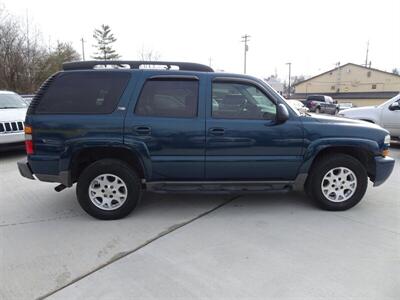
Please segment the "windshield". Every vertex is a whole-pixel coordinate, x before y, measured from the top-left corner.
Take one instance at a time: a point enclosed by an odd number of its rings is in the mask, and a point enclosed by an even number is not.
[[[400,99],[400,94],[399,94],[394,97],[386,101],[378,106],[379,107],[383,107],[390,103],[395,101],[395,97],[396,99]]]
[[[26,108],[26,104],[20,96],[16,94],[0,94],[0,109],[4,109],[21,108]]]

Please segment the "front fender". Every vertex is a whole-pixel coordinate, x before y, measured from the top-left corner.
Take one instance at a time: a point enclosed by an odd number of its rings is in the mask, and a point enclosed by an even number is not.
[[[325,138],[313,141],[309,144],[304,154],[304,161],[300,168],[299,173],[308,173],[311,166],[314,160],[318,155],[322,151],[328,148],[341,147],[346,147],[366,150],[367,151],[376,155],[380,155],[380,148],[379,144],[375,141],[366,139],[356,138]]]

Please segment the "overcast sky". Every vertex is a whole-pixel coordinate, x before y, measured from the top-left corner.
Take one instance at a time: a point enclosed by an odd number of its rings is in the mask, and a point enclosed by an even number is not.
[[[61,1],[49,0],[0,0],[9,12],[25,20],[27,10],[31,26],[37,27],[42,33],[44,42],[53,44],[58,40],[71,42],[81,54],[80,38],[86,39],[86,58],[90,57],[94,50],[93,29],[104,23],[110,25],[117,39],[115,47],[123,59],[138,59],[141,49],[151,49],[159,53],[162,60],[190,61],[209,64],[210,56],[212,68],[233,72],[243,72],[243,45],[240,37],[246,33],[251,35],[248,56],[248,73],[257,76],[266,77],[277,72],[279,77],[286,79],[288,74],[286,62],[292,62],[292,75],[314,75],[334,67],[336,62],[364,64],[367,41],[371,41],[369,58],[372,62],[372,67],[390,71],[394,68],[400,68],[400,0],[359,1],[355,0],[295,1],[280,0],[270,1],[233,0],[225,1],[158,0],[144,1],[98,0],[94,1],[74,0]]]

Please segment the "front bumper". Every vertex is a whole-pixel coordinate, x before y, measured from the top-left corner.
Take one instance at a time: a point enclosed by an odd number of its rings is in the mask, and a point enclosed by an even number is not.
[[[375,157],[375,176],[374,185],[375,187],[380,185],[384,183],[392,173],[394,167],[395,161],[393,158],[387,157]]]
[[[1,133],[0,136],[0,145],[4,144],[23,143],[25,140],[25,136],[24,132],[17,132],[15,133]]]

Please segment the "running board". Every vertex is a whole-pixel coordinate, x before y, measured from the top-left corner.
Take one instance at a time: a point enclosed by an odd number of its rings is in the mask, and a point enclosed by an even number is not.
[[[290,190],[294,183],[294,181],[183,181],[162,181],[157,182],[145,182],[146,190],[154,192],[172,192],[176,193],[183,192],[191,192],[214,193],[238,193],[243,192],[247,193],[252,192],[280,191],[285,190]]]

